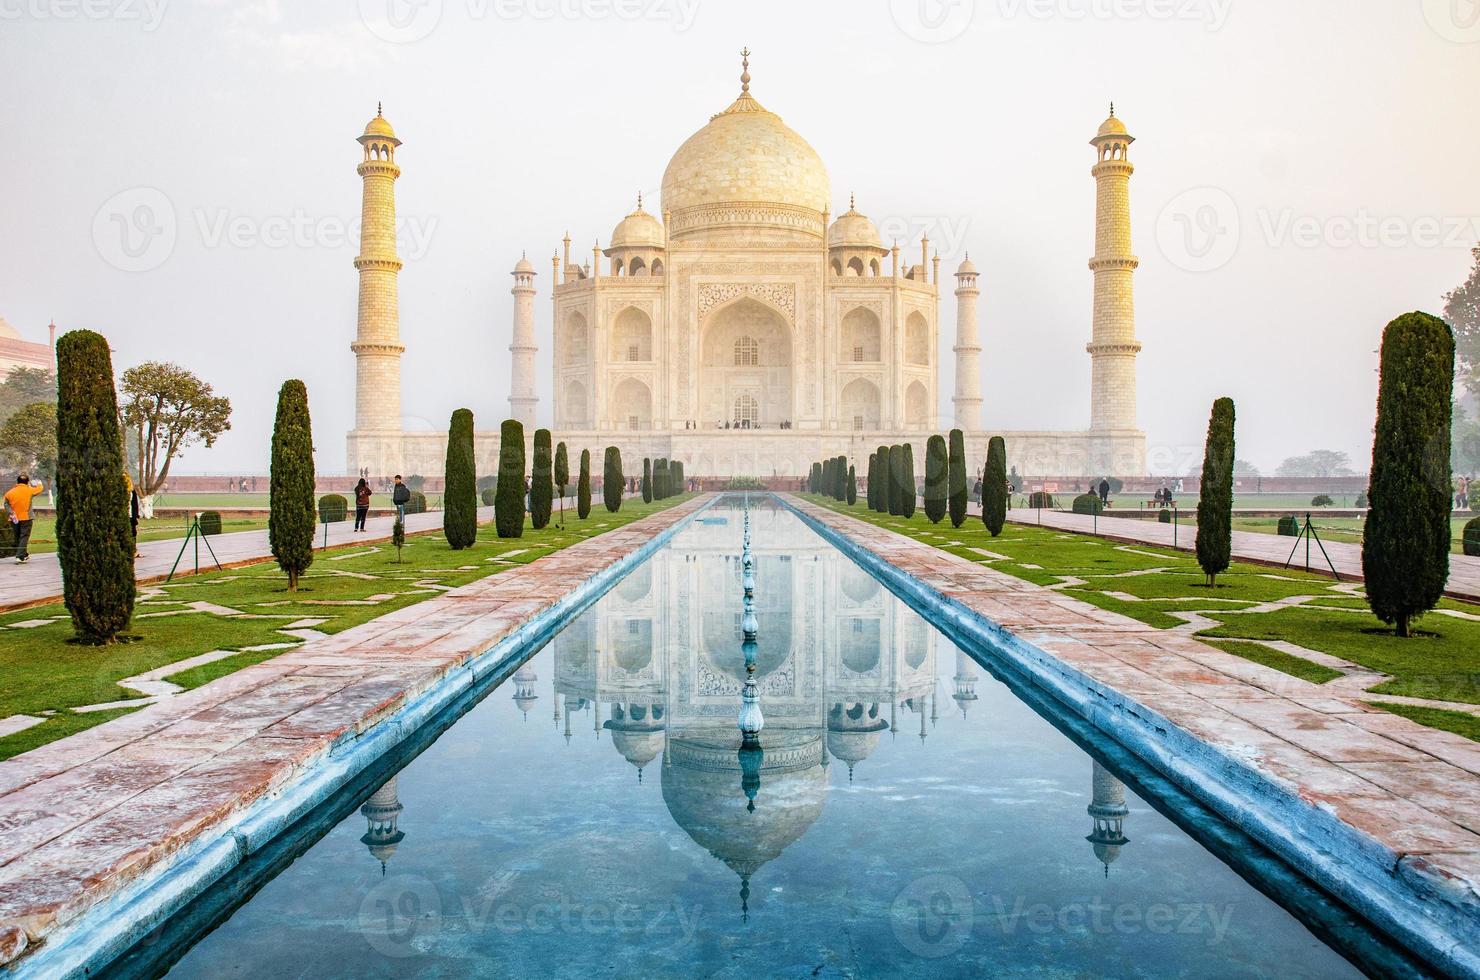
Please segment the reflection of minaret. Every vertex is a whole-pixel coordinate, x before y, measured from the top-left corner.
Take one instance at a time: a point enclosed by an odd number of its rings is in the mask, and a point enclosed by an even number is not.
[[[525,662],[514,675],[515,690],[513,696],[513,700],[527,720],[527,713],[538,698],[534,686],[538,679],[529,662]]]
[[[360,809],[361,814],[366,817],[368,824],[367,831],[360,839],[374,857],[379,860],[384,874],[386,863],[392,856],[405,835],[397,829],[397,817],[403,809],[397,795],[397,778],[393,777],[377,790]]]
[[[958,648],[956,655],[956,673],[954,677],[955,690],[952,696],[960,708],[963,718],[965,718],[969,704],[979,698],[974,689],[978,678],[977,667],[968,654]]]
[[[1094,822],[1092,833],[1085,839],[1093,844],[1094,853],[1104,866],[1107,878],[1110,864],[1118,858],[1121,847],[1129,841],[1122,833],[1122,823],[1129,811],[1125,804],[1124,784],[1095,760],[1093,764],[1092,789],[1092,801],[1087,810]]]

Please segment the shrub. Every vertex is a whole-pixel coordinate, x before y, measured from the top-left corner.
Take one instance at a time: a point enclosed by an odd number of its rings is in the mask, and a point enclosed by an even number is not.
[[[393,531],[391,541],[392,546],[396,549],[397,555],[397,563],[402,562],[402,550],[405,544],[405,526],[403,521],[398,518],[393,525]]]
[[[846,493],[846,501],[850,507],[857,504],[857,480],[855,467],[850,465],[848,469]]]
[[[1334,505],[1334,500],[1329,495],[1323,494],[1314,496],[1311,502],[1311,507],[1329,507]]]
[[[948,509],[953,527],[957,528],[961,527],[967,516],[969,493],[963,431],[959,428],[951,430],[949,436],[948,459]]]
[[[57,342],[58,381],[57,438],[59,457],[56,479],[58,509],[56,531],[66,605],[79,638],[91,643],[111,643],[130,623],[135,598],[134,545],[129,520],[129,499],[110,349],[105,338],[95,332],[82,330],[67,333]]]
[[[443,529],[446,540],[453,550],[463,550],[475,544],[477,536],[477,486],[474,438],[474,415],[469,409],[457,409],[450,417],[444,477]]]
[[[652,462],[650,458],[645,457],[643,460],[643,469],[640,484],[642,499],[644,503],[650,503],[653,498],[653,481]]]
[[[338,494],[328,494],[318,499],[318,518],[320,523],[338,523],[343,522],[348,518],[349,504],[347,498]]]
[[[537,429],[534,439],[534,454],[530,495],[530,517],[533,528],[538,530],[547,527],[551,518],[554,492],[552,471],[553,463],[550,431],[546,429]]]
[[[1214,404],[1207,433],[1199,499],[1196,545],[1197,558],[1210,586],[1215,585],[1217,575],[1228,568],[1231,558],[1231,521],[1235,443],[1235,406],[1230,398],[1220,398]]]
[[[1441,597],[1449,574],[1452,539],[1451,512],[1451,438],[1455,340],[1447,323],[1431,315],[1415,312],[1397,318],[1385,328],[1381,350],[1378,406],[1369,491],[1371,505],[1364,532],[1363,563],[1369,606],[1380,621],[1393,625],[1398,637],[1409,637],[1411,619],[1433,608]]]
[[[1055,498],[1051,493],[1043,491],[1037,491],[1031,493],[1028,498],[1028,509],[1055,509],[1057,505]]]
[[[314,486],[315,482],[311,428],[306,387],[301,380],[289,380],[280,389],[271,450],[269,539],[272,552],[279,566],[288,576],[290,592],[296,591],[299,578],[312,564],[315,526]]]
[[[1300,534],[1303,526],[1301,521],[1295,515],[1283,515],[1278,519],[1277,528],[1277,533],[1281,536],[1289,536],[1294,537]]]
[[[523,426],[516,420],[505,420],[501,426],[498,476],[495,507],[495,522],[498,537],[502,539],[520,538],[524,529],[525,515],[525,448]]]
[[[622,503],[625,477],[623,473],[620,452],[617,447],[609,446],[605,451],[603,494],[604,503],[609,512],[615,513],[619,511]]]
[[[999,536],[1005,524],[1007,505],[1007,482],[1005,440],[1000,436],[994,436],[989,441],[982,496],[982,512],[984,524],[993,537]]]
[[[496,475],[487,475],[481,476],[477,479],[476,486],[480,496],[483,491],[496,488],[497,479]]]
[[[1354,499],[1354,506],[1357,508],[1365,508],[1369,506],[1368,495],[1365,493],[1361,493]]]
[[[901,504],[902,517],[912,518],[916,512],[918,492],[914,462],[912,444],[906,443],[902,445],[903,455],[903,464],[901,470],[901,479],[900,488],[902,497]]]
[[[222,534],[222,518],[218,511],[210,510],[201,512],[198,516],[198,525],[200,533],[207,536],[216,536]]]
[[[427,513],[428,508],[427,498],[423,491],[410,491],[410,498],[405,508],[405,513],[410,515]]]
[[[659,458],[654,468],[654,477],[653,481],[654,497],[659,500],[664,499],[671,495],[669,485],[668,460]]]
[[[591,459],[589,450],[582,450],[579,467],[577,490],[577,508],[578,518],[583,520],[589,517],[592,502]]]
[[[1467,556],[1475,557],[1480,556],[1480,518],[1476,518],[1469,521],[1464,527],[1462,537],[1462,552]]]
[[[485,506],[495,506],[496,496],[496,487],[488,487],[481,490],[480,496],[481,503]]]
[[[1173,523],[1173,516],[1171,510],[1166,508],[1163,508],[1159,511],[1158,518],[1159,523],[1168,524]]]
[[[767,489],[765,482],[756,477],[746,476],[737,476],[729,479],[723,489],[730,491],[741,492],[754,491],[763,491]]]
[[[424,490],[425,482],[425,477],[420,475],[413,474],[404,481],[410,490],[417,491]]]
[[[925,500],[924,507],[926,517],[933,523],[939,523],[946,515],[948,507],[948,495],[949,465],[946,442],[941,435],[931,435],[927,441],[926,454],[925,486],[924,491]]]
[[[1072,513],[1086,515],[1098,515],[1103,513],[1103,505],[1096,493],[1085,493],[1076,497],[1072,503]]]

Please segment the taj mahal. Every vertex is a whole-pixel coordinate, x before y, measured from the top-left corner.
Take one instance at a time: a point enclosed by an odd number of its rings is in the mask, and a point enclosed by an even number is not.
[[[816,150],[752,95],[749,51],[745,51],[739,96],[678,148],[666,167],[657,214],[641,200],[588,255],[574,254],[569,233],[549,264],[554,316],[547,332],[535,326],[538,271],[526,256],[512,269],[513,326],[509,412],[532,435],[543,394],[553,398],[554,436],[582,449],[617,445],[625,458],[681,458],[692,476],[796,477],[820,457],[844,455],[860,463],[877,445],[910,442],[921,460],[928,436],[954,427],[965,430],[969,456],[980,459],[991,435],[1006,435],[1011,463],[1023,473],[1063,476],[1146,473],[1145,435],[1138,426],[1133,276],[1138,264],[1130,243],[1128,131],[1113,110],[1093,138],[1096,190],[1093,317],[1087,350],[1092,360],[1089,424],[1085,431],[999,431],[985,426],[982,375],[981,273],[966,256],[955,271],[956,322],[949,349],[956,361],[951,415],[941,415],[941,259],[924,236],[918,243],[887,242],[854,201],[834,218],[830,174]],[[403,430],[399,362],[404,350],[399,326],[394,192],[401,140],[379,112],[362,134],[363,227],[359,271],[356,426],[347,439],[348,468],[375,474],[442,472],[446,435]],[[495,424],[477,436],[479,472],[493,472],[499,445]],[[550,385],[537,384],[535,361],[543,334],[554,353]]]

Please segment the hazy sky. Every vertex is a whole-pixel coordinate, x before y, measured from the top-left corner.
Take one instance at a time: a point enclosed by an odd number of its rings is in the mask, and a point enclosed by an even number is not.
[[[1479,230],[1480,5],[1472,0],[305,0],[0,0],[0,124],[0,314],[37,341],[49,320],[106,333],[120,369],[156,357],[187,364],[233,400],[234,428],[213,451],[189,453],[183,472],[264,472],[274,396],[282,379],[301,376],[309,386],[321,472],[344,469],[344,432],[352,426],[358,135],[380,99],[401,138],[403,407],[417,426],[444,429],[451,409],[470,406],[486,429],[507,413],[511,267],[526,248],[537,269],[542,420],[549,421],[549,259],[567,227],[583,255],[630,210],[640,190],[653,202],[670,154],[737,94],[740,47],[752,48],[753,94],[817,147],[832,173],[835,213],[846,209],[849,191],[883,230],[911,241],[927,230],[951,272],[967,248],[982,271],[986,414],[991,428],[1081,428],[1087,423],[1093,194],[1091,138],[1112,99],[1134,136],[1132,192],[1140,334],[1140,413],[1158,471],[1198,459],[1210,401],[1227,393],[1239,402],[1239,451],[1269,472],[1285,457],[1320,447],[1347,450],[1365,468],[1375,400],[1375,351],[1383,324],[1412,308],[1439,312],[1442,294],[1463,280]],[[942,306],[942,415],[953,387],[954,296]]]

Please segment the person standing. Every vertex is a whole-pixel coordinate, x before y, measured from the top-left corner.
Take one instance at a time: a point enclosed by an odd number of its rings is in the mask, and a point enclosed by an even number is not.
[[[14,532],[15,540],[15,556],[18,563],[26,563],[29,559],[28,545],[33,526],[31,510],[34,498],[44,491],[44,485],[38,480],[33,483],[28,474],[23,473],[18,476],[16,485],[3,497]]]
[[[366,528],[366,521],[372,497],[372,492],[366,479],[361,477],[355,489],[355,504],[356,510],[354,528],[354,532],[364,532]]]
[[[134,558],[140,558],[141,554],[138,548],[138,527],[140,519],[140,502],[136,487],[129,476],[125,473],[125,478],[130,498],[130,516],[131,536],[134,547]]]
[[[404,523],[406,507],[411,498],[410,489],[403,482],[401,475],[395,475],[392,493],[392,501],[396,508],[398,523]]]
[[[1098,492],[1102,505],[1108,505],[1108,501],[1111,489],[1108,479],[1103,477],[1098,486]]]

